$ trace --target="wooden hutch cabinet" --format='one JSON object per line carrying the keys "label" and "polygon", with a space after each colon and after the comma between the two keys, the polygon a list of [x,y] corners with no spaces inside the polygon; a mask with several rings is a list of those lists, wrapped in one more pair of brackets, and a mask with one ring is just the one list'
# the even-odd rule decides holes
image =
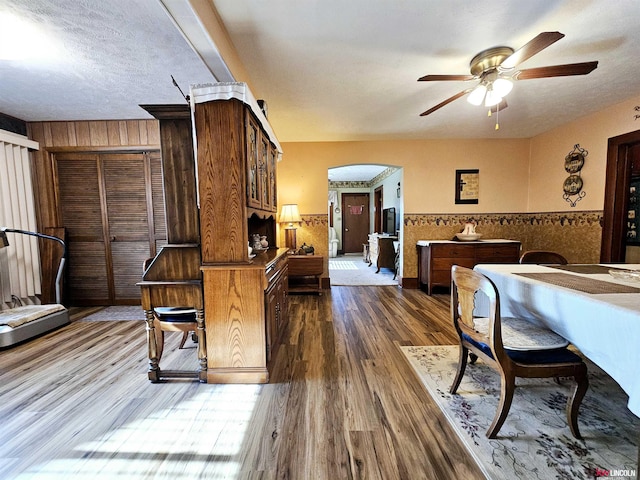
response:
{"label": "wooden hutch cabinet", "polygon": [[[195,108],[195,120],[202,262],[206,333],[208,357],[207,378],[208,383],[268,383],[270,361],[287,319],[287,249],[276,247],[276,214],[277,208],[276,163],[280,148],[270,126],[246,85],[242,83],[223,83],[197,86],[191,92]],[[250,258],[247,247],[250,236],[255,233],[266,235],[270,249]]]}

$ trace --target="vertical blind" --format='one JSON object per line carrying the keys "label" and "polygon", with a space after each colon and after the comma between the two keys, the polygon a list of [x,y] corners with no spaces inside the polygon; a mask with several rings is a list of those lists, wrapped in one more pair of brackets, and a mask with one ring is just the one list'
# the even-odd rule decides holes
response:
{"label": "vertical blind", "polygon": [[[0,129],[0,227],[37,231],[32,181],[28,149],[39,149],[39,144],[23,136]],[[7,233],[10,246],[0,249],[0,293],[4,302],[10,302],[12,294],[22,298],[30,297],[41,293],[41,276],[37,238],[21,234]]]}

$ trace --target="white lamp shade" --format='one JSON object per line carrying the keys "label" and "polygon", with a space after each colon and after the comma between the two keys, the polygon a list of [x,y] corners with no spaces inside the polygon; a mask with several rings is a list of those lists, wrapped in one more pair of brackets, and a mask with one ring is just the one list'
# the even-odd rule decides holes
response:
{"label": "white lamp shade", "polygon": [[485,99],[485,104],[484,102],[485,107],[489,107],[494,106],[498,104],[502,101],[502,97],[492,90],[488,90]]}
{"label": "white lamp shade", "polygon": [[482,104],[484,98],[487,91],[486,86],[480,84],[468,95],[467,100],[470,104],[478,106]]}
{"label": "white lamp shade", "polygon": [[302,221],[297,204],[286,204],[282,206],[282,207],[279,219],[279,223],[288,223],[286,224],[298,223]]}
{"label": "white lamp shade", "polygon": [[513,88],[513,84],[510,80],[502,78],[497,78],[493,83],[493,92],[497,95],[501,97],[505,97]]}

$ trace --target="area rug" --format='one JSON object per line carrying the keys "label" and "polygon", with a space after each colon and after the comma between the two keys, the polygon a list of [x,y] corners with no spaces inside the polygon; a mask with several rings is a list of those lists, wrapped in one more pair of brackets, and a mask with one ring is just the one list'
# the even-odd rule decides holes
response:
{"label": "area rug", "polygon": [[91,314],[81,319],[80,321],[109,321],[138,320],[142,321],[145,320],[145,316],[144,311],[141,306],[110,306]]}
{"label": "area rug", "polygon": [[329,258],[329,273],[331,285],[340,286],[375,286],[398,285],[398,281],[393,279],[394,272],[388,269],[381,269],[379,273],[375,273],[378,267],[373,266],[369,266],[363,260],[361,256],[351,258],[347,257]]}
{"label": "area rug", "polygon": [[479,360],[475,365],[468,365],[457,395],[450,395],[449,389],[457,367],[458,346],[421,347],[405,346],[400,347],[430,395],[434,399],[487,477],[492,480],[507,479],[553,479],[636,478],[640,420],[626,408],[628,398],[615,381],[592,363],[588,362],[590,386],[581,406],[579,416],[579,425],[583,440],[574,439],[566,422],[565,406],[572,380],[563,380],[559,385],[552,380],[540,379],[517,379],[517,387],[510,411],[497,439],[491,440],[484,436],[495,415],[500,391],[499,374]]}

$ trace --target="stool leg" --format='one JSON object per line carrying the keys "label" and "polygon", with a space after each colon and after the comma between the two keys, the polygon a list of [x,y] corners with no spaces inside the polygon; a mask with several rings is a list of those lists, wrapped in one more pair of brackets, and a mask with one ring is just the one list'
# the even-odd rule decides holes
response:
{"label": "stool leg", "polygon": [[163,331],[159,321],[154,317],[155,334],[156,342],[157,356],[158,368],[162,357],[164,348],[164,331]]}
{"label": "stool leg", "polygon": [[156,336],[154,315],[152,310],[145,310],[146,331],[147,335],[149,364],[148,377],[152,382],[159,382],[159,362],[157,352]]}
{"label": "stool leg", "polygon": [[204,309],[197,309],[196,314],[197,330],[196,332],[198,340],[198,344],[197,348],[199,363],[199,380],[202,384],[207,382],[207,354],[205,330],[204,313]]}

